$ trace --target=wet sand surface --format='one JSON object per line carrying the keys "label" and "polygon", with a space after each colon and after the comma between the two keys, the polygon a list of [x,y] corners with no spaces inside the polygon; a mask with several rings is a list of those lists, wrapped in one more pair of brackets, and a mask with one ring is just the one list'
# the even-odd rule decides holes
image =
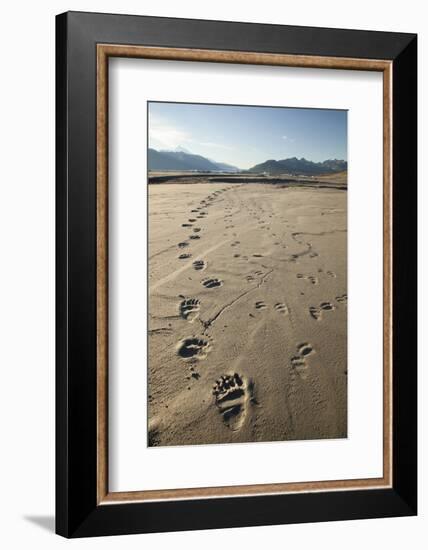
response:
{"label": "wet sand surface", "polygon": [[282,187],[268,184],[173,183],[149,186],[149,346],[148,377],[149,445],[177,445],[333,438],[342,438],[347,436],[347,221],[347,192],[343,190],[297,186]]}

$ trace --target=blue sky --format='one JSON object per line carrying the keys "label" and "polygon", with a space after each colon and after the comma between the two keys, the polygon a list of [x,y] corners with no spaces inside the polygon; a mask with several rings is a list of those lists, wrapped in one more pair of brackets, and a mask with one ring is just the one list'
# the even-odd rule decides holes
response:
{"label": "blue sky", "polygon": [[291,157],[305,158],[317,162],[333,158],[347,160],[347,112],[337,110],[303,109],[276,107],[257,107],[149,102],[149,147],[160,150],[171,150],[182,148],[192,153],[199,154],[216,161],[229,163],[243,169],[249,168],[268,159],[278,160]]}

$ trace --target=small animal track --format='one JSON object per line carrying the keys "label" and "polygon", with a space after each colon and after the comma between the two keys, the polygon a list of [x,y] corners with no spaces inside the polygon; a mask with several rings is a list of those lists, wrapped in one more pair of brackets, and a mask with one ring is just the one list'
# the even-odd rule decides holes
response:
{"label": "small animal track", "polygon": [[244,422],[249,405],[253,399],[253,383],[245,380],[246,379],[237,373],[231,375],[225,375],[221,376],[214,386],[212,392],[214,396],[216,406],[217,406],[225,424],[231,430],[236,431],[240,429]]}
{"label": "small animal track", "polygon": [[195,260],[193,263],[193,268],[198,271],[203,270],[206,268],[206,263],[202,260]]}
{"label": "small animal track", "polygon": [[328,276],[332,278],[336,278],[337,276],[335,272],[331,271],[328,271],[326,272]]}
{"label": "small animal track", "polygon": [[184,248],[190,245],[189,244],[188,242],[180,242],[179,244],[178,242],[178,247],[180,248]]}
{"label": "small animal track", "polygon": [[201,231],[201,228],[197,227],[195,228],[193,228],[193,232],[198,233]]}
{"label": "small animal track", "polygon": [[335,309],[335,306],[329,302],[322,302],[318,307],[316,306],[310,306],[309,311],[310,315],[316,320],[320,320],[322,316],[322,312],[325,311],[331,311]]}
{"label": "small animal track", "polygon": [[195,298],[188,298],[181,302],[179,309],[181,317],[191,322],[195,320],[199,316],[200,306],[200,301]]}
{"label": "small animal track", "polygon": [[255,303],[255,308],[258,309],[266,309],[267,307],[267,306],[263,301],[259,301]]}
{"label": "small animal track", "polygon": [[182,227],[187,227],[185,228],[192,227],[192,224],[188,223],[184,223],[183,222]]}
{"label": "small animal track", "polygon": [[318,278],[312,275],[306,275],[299,273],[295,275],[297,276],[296,277],[300,279],[304,279],[308,280],[311,284],[316,285],[319,283]]}
{"label": "small animal track", "polygon": [[321,316],[321,312],[319,308],[315,306],[310,306],[309,308],[309,312],[312,317],[316,320],[319,320]]}
{"label": "small animal track", "polygon": [[202,281],[202,285],[205,287],[210,289],[213,288],[219,287],[223,285],[223,281],[219,279],[215,278],[208,278],[210,279],[205,279]]}
{"label": "small animal track", "polygon": [[180,254],[178,258],[181,259],[187,259],[191,257],[193,255],[189,253],[183,253],[185,254]]}
{"label": "small animal track", "polygon": [[277,312],[281,314],[285,315],[289,313],[288,308],[285,303],[276,303],[274,307]]}
{"label": "small animal track", "polygon": [[306,356],[312,353],[313,351],[313,349],[311,345],[307,343],[303,343],[298,345],[297,350],[300,356]]}
{"label": "small animal track", "polygon": [[300,375],[305,375],[305,372],[307,368],[306,360],[302,357],[297,355],[291,358],[291,365],[294,370]]}
{"label": "small animal track", "polygon": [[202,237],[199,236],[201,235],[193,234],[188,237],[192,240],[198,240]]}
{"label": "small animal track", "polygon": [[335,298],[337,302],[338,302],[342,304],[347,304],[348,299],[347,294],[344,294]]}
{"label": "small animal track", "polygon": [[183,340],[178,344],[177,348],[177,352],[180,357],[186,360],[190,359],[197,360],[204,359],[207,355],[210,350],[210,345],[209,341],[202,338],[192,337]]}
{"label": "small animal track", "polygon": [[297,373],[302,379],[306,379],[308,375],[308,365],[305,358],[306,357],[314,352],[313,348],[310,344],[305,342],[298,345],[297,348],[297,355],[293,356],[290,361],[293,371]]}

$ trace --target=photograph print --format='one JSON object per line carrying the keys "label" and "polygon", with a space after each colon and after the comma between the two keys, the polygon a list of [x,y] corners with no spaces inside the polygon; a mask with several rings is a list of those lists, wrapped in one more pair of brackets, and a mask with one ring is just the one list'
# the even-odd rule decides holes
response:
{"label": "photograph print", "polygon": [[149,447],[330,439],[347,438],[347,110],[257,106],[148,102],[148,146],[147,150],[148,212],[148,441]]}

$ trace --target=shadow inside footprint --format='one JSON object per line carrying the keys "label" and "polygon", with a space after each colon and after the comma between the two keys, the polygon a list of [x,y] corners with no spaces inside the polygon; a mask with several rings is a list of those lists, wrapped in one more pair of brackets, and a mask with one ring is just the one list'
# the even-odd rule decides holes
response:
{"label": "shadow inside footprint", "polygon": [[347,294],[343,294],[343,295],[336,297],[337,302],[343,304],[347,304]]}
{"label": "shadow inside footprint", "polygon": [[183,340],[178,344],[178,348],[177,352],[180,357],[184,359],[202,359],[206,357],[210,349],[210,345],[209,341],[202,338],[192,337]]}
{"label": "shadow inside footprint", "polygon": [[321,312],[319,308],[314,306],[310,306],[309,311],[310,315],[316,320],[319,320],[321,316]]}
{"label": "shadow inside footprint", "polygon": [[200,301],[195,298],[188,298],[181,302],[179,309],[181,317],[191,322],[196,319],[199,315],[200,307]]}
{"label": "shadow inside footprint", "polygon": [[299,375],[302,380],[306,379],[308,375],[308,365],[305,358],[314,352],[312,347],[309,343],[305,342],[298,345],[297,348],[298,355],[293,356],[291,359],[291,365],[294,371]]}
{"label": "shadow inside footprint", "polygon": [[196,270],[201,270],[205,269],[206,265],[204,261],[202,260],[195,260],[193,263],[193,268]]}
{"label": "shadow inside footprint", "polygon": [[211,279],[204,279],[202,282],[203,286],[210,289],[213,288],[219,287],[223,285],[223,281],[219,279],[215,278]]}
{"label": "shadow inside footprint", "polygon": [[311,345],[307,343],[303,343],[298,345],[298,351],[301,356],[306,356],[312,353],[313,351],[313,349]]}
{"label": "shadow inside footprint", "polygon": [[276,303],[274,307],[277,312],[284,315],[288,313],[288,308],[286,304],[282,303]]}
{"label": "shadow inside footprint", "polygon": [[322,316],[322,312],[325,311],[332,311],[336,309],[334,305],[329,302],[322,302],[319,306],[319,307],[314,306],[310,306],[309,311],[310,315],[316,320],[320,320]]}

